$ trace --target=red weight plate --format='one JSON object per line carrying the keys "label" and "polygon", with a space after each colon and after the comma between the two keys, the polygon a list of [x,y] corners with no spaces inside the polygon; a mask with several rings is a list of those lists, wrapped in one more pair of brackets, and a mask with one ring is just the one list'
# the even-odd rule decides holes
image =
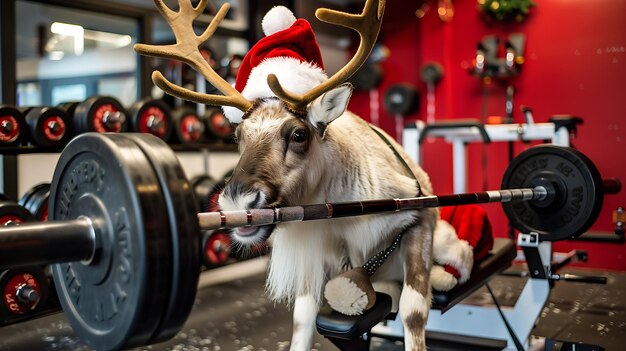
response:
{"label": "red weight plate", "polygon": [[9,115],[0,116],[0,142],[4,143],[8,143],[12,142],[16,140],[20,133],[20,129],[17,121],[15,117]]}
{"label": "red weight plate", "polygon": [[204,127],[202,129],[201,122],[196,114],[190,114],[183,117],[180,122],[180,127],[182,136],[185,141],[192,142],[196,142],[200,140],[202,136]]}
{"label": "red weight plate", "polygon": [[231,255],[231,245],[232,243],[229,236],[225,232],[221,231],[215,231],[208,237],[205,243],[204,249],[205,255],[205,262],[208,267],[223,265],[227,262]]}
{"label": "red weight plate", "polygon": [[7,105],[0,105],[0,145],[11,146],[20,144],[25,134],[25,121],[22,113],[15,107]]}
{"label": "red weight plate", "polygon": [[66,129],[66,125],[64,121],[60,116],[54,115],[55,116],[46,117],[43,122],[43,128],[44,134],[49,140],[56,141],[60,140],[65,135]]}
{"label": "red weight plate", "polygon": [[97,132],[103,133],[106,132],[123,132],[123,122],[119,120],[110,123],[110,118],[118,119],[121,117],[114,117],[121,113],[121,112],[115,105],[108,103],[107,104],[103,104],[96,107],[92,118],[94,129]]}
{"label": "red weight plate", "polygon": [[188,108],[178,108],[171,113],[174,132],[172,138],[172,142],[186,144],[195,144],[203,142],[204,139],[205,127],[198,115],[192,110]]}
{"label": "red weight plate", "polygon": [[172,126],[172,122],[171,111],[168,105],[161,100],[156,100],[148,98],[145,98],[136,102],[129,108],[128,112],[130,119],[132,130],[138,132],[151,134],[156,136],[163,140],[168,140],[170,137]]}
{"label": "red weight plate", "polygon": [[[2,300],[6,309],[11,313],[16,314],[24,314],[35,309],[40,301],[40,297],[42,296],[42,283],[32,274],[27,271],[23,272],[19,272],[8,278],[8,280],[4,286]],[[22,297],[20,292],[26,291],[23,289],[29,289],[30,294],[28,294],[34,298]],[[45,281],[43,284],[47,284]]]}
{"label": "red weight plate", "polygon": [[[80,103],[75,107],[73,115],[73,124],[75,133],[80,134],[88,132],[126,132],[128,124],[127,117],[127,112],[118,100],[112,97],[106,96],[93,96]],[[67,106],[69,111],[71,106]]]}
{"label": "red weight plate", "polygon": [[233,130],[232,126],[224,115],[222,110],[218,108],[214,108],[212,109],[208,109],[205,115],[207,119],[206,120],[207,127],[210,133],[215,137],[222,140],[227,140],[231,139],[233,134]]}

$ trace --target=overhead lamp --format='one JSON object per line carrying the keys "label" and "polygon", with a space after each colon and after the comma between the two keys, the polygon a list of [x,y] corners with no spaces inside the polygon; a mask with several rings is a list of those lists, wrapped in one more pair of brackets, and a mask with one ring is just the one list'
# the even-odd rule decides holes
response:
{"label": "overhead lamp", "polygon": [[73,37],[74,44],[73,47],[75,55],[80,56],[84,51],[84,34],[85,30],[82,26],[58,22],[52,23],[50,28],[52,33],[62,36]]}

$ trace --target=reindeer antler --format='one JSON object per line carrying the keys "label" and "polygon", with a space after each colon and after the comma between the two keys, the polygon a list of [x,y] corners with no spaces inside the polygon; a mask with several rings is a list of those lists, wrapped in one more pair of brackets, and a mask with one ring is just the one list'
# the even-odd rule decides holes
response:
{"label": "reindeer antler", "polygon": [[172,10],[165,5],[162,0],[154,0],[155,5],[171,27],[176,38],[176,44],[168,45],[156,45],[136,44],[133,49],[140,54],[181,60],[186,63],[200,73],[225,96],[198,93],[171,83],[158,71],[152,72],[152,80],[159,88],[172,95],[180,98],[204,104],[233,106],[245,112],[253,105],[246,99],[233,87],[213,70],[200,53],[198,47],[212,36],[231,6],[227,2],[222,6],[204,32],[199,36],[194,33],[193,22],[203,12],[209,0],[201,0],[194,8],[189,0],[178,0],[179,6],[178,12]]}
{"label": "reindeer antler", "polygon": [[358,32],[360,36],[360,43],[356,53],[352,59],[340,70],[326,81],[305,93],[301,95],[285,90],[280,84],[275,74],[268,74],[267,81],[270,89],[282,100],[290,104],[293,109],[302,110],[309,103],[326,92],[334,88],[352,76],[362,65],[366,60],[370,53],[376,41],[381,25],[385,4],[385,0],[367,0],[364,6],[363,12],[359,15],[350,14],[328,9],[318,9],[315,16],[320,20],[331,24],[335,24],[350,28]]}

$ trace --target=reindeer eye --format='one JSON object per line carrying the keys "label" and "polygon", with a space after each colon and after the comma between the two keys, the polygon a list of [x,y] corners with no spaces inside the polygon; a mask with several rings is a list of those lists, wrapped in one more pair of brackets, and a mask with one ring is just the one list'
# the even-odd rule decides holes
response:
{"label": "reindeer eye", "polygon": [[291,137],[291,140],[294,142],[298,143],[302,143],[306,141],[307,139],[307,131],[303,129],[299,129],[295,131],[294,131]]}

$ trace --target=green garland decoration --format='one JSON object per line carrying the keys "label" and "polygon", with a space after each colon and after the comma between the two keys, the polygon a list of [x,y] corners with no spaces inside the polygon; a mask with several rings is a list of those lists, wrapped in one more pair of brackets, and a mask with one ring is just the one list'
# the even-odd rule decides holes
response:
{"label": "green garland decoration", "polygon": [[531,8],[537,5],[531,0],[478,0],[480,10],[488,17],[494,20],[502,22],[507,22],[511,21],[522,22],[528,15]]}

